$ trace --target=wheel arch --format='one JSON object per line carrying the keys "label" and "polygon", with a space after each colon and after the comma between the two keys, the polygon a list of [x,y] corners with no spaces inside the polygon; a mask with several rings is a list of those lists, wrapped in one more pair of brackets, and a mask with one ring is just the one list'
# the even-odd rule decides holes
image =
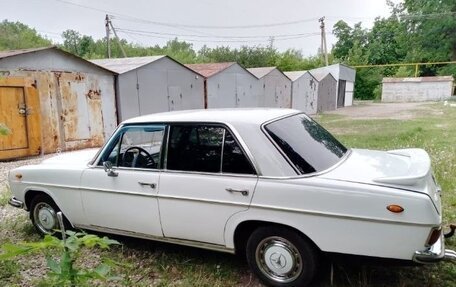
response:
{"label": "wheel arch", "polygon": [[28,188],[24,193],[24,200],[25,208],[26,210],[30,210],[30,206],[33,199],[35,197],[40,194],[43,194],[48,196],[59,206],[55,199],[49,191],[37,188]]}
{"label": "wheel arch", "polygon": [[238,223],[234,231],[232,241],[233,246],[236,254],[244,254],[245,252],[246,244],[248,239],[253,232],[255,230],[260,227],[269,226],[277,226],[286,228],[295,232],[310,242],[316,249],[316,250],[321,251],[317,244],[308,236],[300,230],[290,225],[285,224],[272,221],[262,220],[246,220]]}

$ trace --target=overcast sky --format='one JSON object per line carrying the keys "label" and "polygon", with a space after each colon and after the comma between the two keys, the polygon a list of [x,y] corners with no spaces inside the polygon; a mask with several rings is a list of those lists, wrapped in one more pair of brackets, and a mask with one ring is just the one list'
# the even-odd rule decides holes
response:
{"label": "overcast sky", "polygon": [[193,43],[196,50],[205,44],[210,47],[225,45],[236,47],[243,45],[267,45],[269,36],[275,36],[274,46],[282,51],[291,48],[301,50],[305,56],[315,55],[320,44],[319,25],[318,18],[326,16],[328,51],[335,42],[335,38],[331,35],[332,27],[340,18],[351,24],[362,21],[364,27],[371,27],[376,16],[386,17],[390,13],[385,0],[249,0],[167,0],[161,1],[139,0],[7,0],[0,0],[0,20],[19,21],[28,25],[55,42],[61,42],[60,34],[65,30],[72,29],[97,39],[105,37],[104,14],[113,14],[112,22],[120,37],[142,45],[163,45],[168,40],[176,37]]}

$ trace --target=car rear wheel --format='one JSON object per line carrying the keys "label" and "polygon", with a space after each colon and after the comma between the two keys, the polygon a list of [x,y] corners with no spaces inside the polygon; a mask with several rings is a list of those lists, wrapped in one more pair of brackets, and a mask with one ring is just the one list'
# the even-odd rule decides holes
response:
{"label": "car rear wheel", "polygon": [[312,280],[316,272],[318,261],[318,254],[316,249],[309,240],[292,230],[282,227],[274,226],[272,227],[261,227],[255,230],[251,235],[247,243],[246,250],[247,260],[250,267],[263,282],[270,286],[307,286]]}
{"label": "car rear wheel", "polygon": [[[56,231],[61,229],[57,216],[57,214],[60,210],[50,196],[43,194],[39,194],[32,199],[30,207],[30,217],[33,224],[37,230],[41,235],[53,235]],[[64,227],[66,228],[70,227],[68,221],[64,217]]]}

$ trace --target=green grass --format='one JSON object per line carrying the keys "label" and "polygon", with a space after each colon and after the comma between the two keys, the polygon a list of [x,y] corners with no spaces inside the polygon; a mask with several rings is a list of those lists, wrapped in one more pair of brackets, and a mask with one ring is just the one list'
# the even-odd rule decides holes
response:
{"label": "green grass", "polygon": [[12,195],[10,190],[7,185],[2,191],[0,187],[0,207],[3,207],[7,205],[9,200],[10,199]]}
{"label": "green grass", "polygon": [[[330,131],[348,147],[357,148],[379,149],[383,150],[412,147],[424,148],[431,156],[435,175],[443,190],[444,223],[456,223],[456,108],[435,104],[426,106],[426,110],[417,112],[414,119],[406,120],[377,119],[373,120],[355,119],[339,115],[324,115],[316,117],[317,121]],[[115,270],[123,278],[113,286],[258,286],[258,281],[251,274],[245,261],[241,258],[226,254],[131,238],[113,236],[124,245],[107,251],[96,251],[85,255],[83,264],[87,264],[100,257],[106,257],[122,265]],[[382,286],[412,287],[417,286],[456,286],[456,264],[444,263],[429,266],[409,267],[385,266],[359,266],[345,263],[334,266],[334,286],[340,287],[365,286],[373,287]],[[25,212],[15,217],[0,221],[0,244],[7,241],[39,240]],[[35,263],[23,259],[18,262],[10,263],[6,266],[0,266],[0,286],[36,286],[40,276],[27,280],[19,275],[19,270],[33,270]],[[324,268],[318,286],[330,286],[328,268]],[[447,248],[456,249],[456,239],[447,240]],[[2,192],[0,198],[0,206],[5,200]]]}

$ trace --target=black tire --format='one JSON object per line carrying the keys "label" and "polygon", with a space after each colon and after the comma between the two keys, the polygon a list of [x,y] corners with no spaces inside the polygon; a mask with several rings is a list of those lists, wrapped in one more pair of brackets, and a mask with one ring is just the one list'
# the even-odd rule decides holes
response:
{"label": "black tire", "polygon": [[[55,230],[61,230],[61,228],[57,218],[57,214],[60,210],[51,197],[45,194],[37,194],[32,200],[30,206],[30,218],[35,228],[42,236],[47,235],[54,235],[59,237],[61,236],[60,232],[55,232]],[[64,226],[65,230],[71,227],[71,226],[67,219],[63,215]]]}
{"label": "black tire", "polygon": [[246,251],[247,261],[252,271],[268,286],[278,286],[282,287],[289,286],[307,286],[312,282],[317,270],[319,259],[318,251],[310,241],[299,233],[287,228],[278,226],[265,226],[258,228],[252,233],[247,242]]}

